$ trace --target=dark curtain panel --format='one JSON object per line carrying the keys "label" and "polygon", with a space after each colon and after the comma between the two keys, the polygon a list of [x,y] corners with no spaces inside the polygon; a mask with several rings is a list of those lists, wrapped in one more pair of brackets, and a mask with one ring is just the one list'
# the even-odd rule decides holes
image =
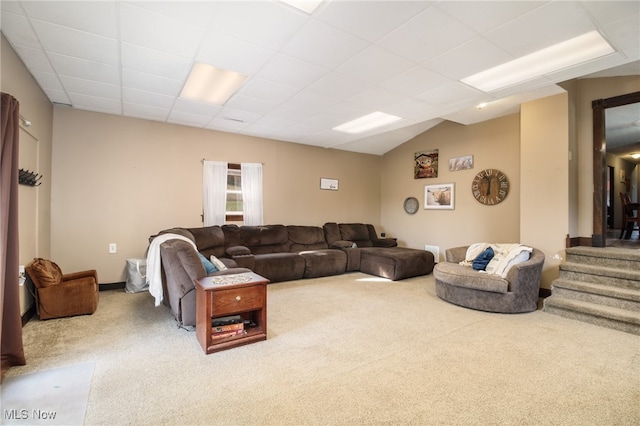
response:
{"label": "dark curtain panel", "polygon": [[18,205],[19,103],[15,98],[2,92],[0,108],[1,121],[0,172],[0,313],[1,382],[10,366],[26,365],[23,347],[21,315],[20,311],[18,274],[19,264],[18,213]]}

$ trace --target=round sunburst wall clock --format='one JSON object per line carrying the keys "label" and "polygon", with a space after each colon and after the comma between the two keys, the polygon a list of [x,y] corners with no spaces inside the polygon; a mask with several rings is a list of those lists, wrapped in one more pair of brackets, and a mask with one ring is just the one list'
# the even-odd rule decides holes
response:
{"label": "round sunburst wall clock", "polygon": [[475,177],[472,182],[471,188],[474,198],[479,202],[486,205],[494,205],[498,204],[504,200],[508,194],[509,190],[509,181],[505,174],[496,169],[486,169],[479,172]]}

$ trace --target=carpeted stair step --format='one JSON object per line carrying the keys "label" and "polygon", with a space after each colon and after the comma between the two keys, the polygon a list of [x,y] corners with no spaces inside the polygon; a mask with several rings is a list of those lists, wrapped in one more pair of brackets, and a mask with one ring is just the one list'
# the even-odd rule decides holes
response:
{"label": "carpeted stair step", "polygon": [[559,278],[572,281],[578,281],[599,284],[605,284],[622,288],[635,289],[640,290],[640,267],[637,269],[625,269],[606,267],[598,265],[573,263],[574,262],[565,262],[559,266]]}
{"label": "carpeted stair step", "polygon": [[610,306],[633,311],[640,312],[640,289],[634,289],[618,287],[613,286],[560,279],[555,279],[552,284],[552,294],[563,298],[582,301]]}
{"label": "carpeted stair step", "polygon": [[572,300],[552,295],[544,300],[544,305],[543,310],[546,312],[569,318],[634,334],[640,336],[640,312],[627,310],[576,300]]}
{"label": "carpeted stair step", "polygon": [[611,268],[615,268],[640,271],[640,250],[633,250],[609,247],[605,248],[597,248],[580,246],[565,249],[566,257],[566,261],[570,263],[580,263]]}

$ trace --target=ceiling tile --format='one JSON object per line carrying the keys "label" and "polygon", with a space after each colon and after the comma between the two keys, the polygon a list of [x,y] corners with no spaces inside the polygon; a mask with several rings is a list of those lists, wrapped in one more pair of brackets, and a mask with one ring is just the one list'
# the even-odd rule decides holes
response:
{"label": "ceiling tile", "polygon": [[123,100],[125,103],[141,105],[151,106],[163,109],[170,109],[174,103],[175,97],[129,88],[123,88],[122,91]]}
{"label": "ceiling tile", "polygon": [[85,109],[93,111],[115,114],[122,114],[122,109],[121,102],[117,100],[101,98],[77,93],[71,93],[69,94],[73,108]]}
{"label": "ceiling tile", "polygon": [[417,65],[389,51],[374,45],[373,45],[335,69],[340,72],[355,78],[361,79],[373,84],[378,84]]}
{"label": "ceiling tile", "polygon": [[349,101],[354,104],[365,106],[369,108],[370,112],[379,111],[385,111],[386,106],[399,102],[405,98],[401,95],[381,87],[372,87],[350,98]]}
{"label": "ceiling tile", "polygon": [[235,95],[226,102],[225,106],[235,109],[252,112],[260,114],[264,114],[275,107],[277,104],[273,102],[254,98],[241,95]]}
{"label": "ceiling tile", "polygon": [[256,1],[247,1],[233,2],[220,2],[217,7],[216,19],[212,27],[216,32],[223,33],[244,41],[261,46],[270,50],[279,50],[286,44],[289,39],[304,23],[308,18],[304,15],[281,5],[276,2]]}
{"label": "ceiling tile", "polygon": [[192,57],[195,53],[206,29],[174,18],[156,13],[146,9],[134,6],[129,3],[121,3],[120,8],[120,31],[122,41],[166,52],[177,56]]}
{"label": "ceiling tile", "polygon": [[485,37],[494,44],[515,57],[519,57],[588,32],[597,29],[584,9],[575,2],[549,2],[543,6],[519,17],[500,27],[485,33]]}
{"label": "ceiling tile", "polygon": [[237,92],[240,94],[259,99],[268,100],[278,104],[290,98],[300,90],[298,88],[258,78],[252,78]]}
{"label": "ceiling tile", "polygon": [[128,115],[132,117],[147,119],[157,121],[165,121],[169,114],[169,110],[165,108],[160,108],[152,106],[146,105],[139,105],[125,102],[123,105],[123,112]]}
{"label": "ceiling tile", "polygon": [[340,100],[309,91],[304,91],[297,94],[287,101],[287,106],[309,112],[314,114],[335,106]]}
{"label": "ceiling tile", "polygon": [[404,57],[415,62],[421,63],[471,39],[478,35],[473,30],[435,7],[429,7],[415,17],[392,32],[378,42],[379,45]]}
{"label": "ceiling tile", "polygon": [[128,43],[121,43],[122,68],[124,68],[164,77],[175,80],[184,81],[191,69],[192,61],[186,58],[173,55],[160,51],[151,49]]}
{"label": "ceiling tile", "polygon": [[116,1],[22,1],[21,3],[31,18],[56,24],[70,28],[111,38],[116,38],[118,33],[117,24]]}
{"label": "ceiling tile", "polygon": [[43,21],[32,20],[33,26],[44,47],[47,51],[88,60],[116,66],[119,62],[118,45],[115,39],[105,37],[48,23]]}
{"label": "ceiling tile", "polygon": [[439,74],[433,72],[421,66],[416,66],[381,83],[380,86],[392,91],[408,96],[415,96],[418,87],[422,91],[426,91],[451,82],[451,80]]}
{"label": "ceiling tile", "polygon": [[373,1],[367,3],[367,18],[362,20],[362,8],[358,2],[344,1],[332,1],[317,14],[317,18],[333,26],[362,38],[370,42],[375,42],[397,26],[407,21],[434,2],[424,1],[390,1]]}
{"label": "ceiling tile", "polygon": [[41,88],[46,89],[50,89],[64,91],[64,88],[61,83],[56,73],[51,73],[38,71],[34,71],[32,74],[37,81]]}
{"label": "ceiling tile", "polygon": [[50,60],[56,73],[61,76],[69,76],[84,79],[97,81],[109,84],[119,85],[120,83],[118,68],[116,66],[105,64],[53,53],[49,53]]}
{"label": "ceiling tile", "polygon": [[207,115],[198,115],[176,110],[175,109],[170,112],[167,122],[175,124],[187,125],[188,126],[204,127],[211,121],[212,117]]}
{"label": "ceiling tile", "polygon": [[320,78],[323,74],[327,72],[327,69],[279,54],[274,56],[256,75],[260,78],[298,88],[303,88],[307,86]]}
{"label": "ceiling tile", "polygon": [[438,3],[438,7],[465,24],[479,33],[484,33],[502,25],[547,3],[546,1],[446,1]]}
{"label": "ceiling tile", "polygon": [[55,73],[48,58],[43,50],[26,47],[16,47],[16,51],[22,60],[28,67],[32,71],[38,71],[42,72]]}
{"label": "ceiling tile", "polygon": [[501,64],[507,62],[513,58],[506,52],[483,38],[476,38],[464,44],[452,49],[437,57],[422,64],[426,67],[442,75],[447,75],[450,79],[458,80]]}
{"label": "ceiling tile", "polygon": [[82,93],[94,97],[118,100],[121,100],[121,94],[120,87],[117,85],[107,84],[91,80],[80,79],[78,78],[66,76],[61,76],[60,79],[68,92],[73,93]]}
{"label": "ceiling tile", "polygon": [[640,59],[640,43],[637,42],[640,40],[640,14],[634,14],[622,19],[613,24],[611,24],[604,26],[604,30],[608,39],[616,49],[623,52],[628,57],[634,59]]}
{"label": "ceiling tile", "polygon": [[215,13],[219,11],[221,2],[215,1],[167,1],[163,0],[157,1],[152,1],[144,0],[140,1],[127,2],[137,7],[150,10],[158,14],[185,22],[196,26],[205,28],[210,24]]}
{"label": "ceiling tile", "polygon": [[[40,49],[42,47],[38,38],[33,30],[29,21],[25,16],[2,11],[0,22],[2,23],[2,31],[7,37],[12,45],[28,47]],[[4,1],[0,3],[4,5]]]}
{"label": "ceiling tile", "polygon": [[310,90],[321,94],[339,99],[347,99],[357,94],[362,92],[371,86],[371,84],[336,72],[329,72],[313,83],[307,88]]}
{"label": "ceiling tile", "polygon": [[339,30],[335,29],[324,23],[314,19],[306,23],[302,29],[297,32],[281,51],[283,54],[311,63],[329,68],[333,68],[342,63],[364,49],[368,44],[363,40]]}
{"label": "ceiling tile", "polygon": [[124,87],[135,88],[146,91],[169,95],[178,96],[182,88],[183,81],[160,76],[130,69],[124,68],[122,70],[122,86]]}
{"label": "ceiling tile", "polygon": [[254,44],[249,43],[224,34],[211,32],[206,37],[197,53],[196,58],[197,62],[203,62],[224,69],[231,70],[248,75],[254,75],[274,54],[274,52]]}
{"label": "ceiling tile", "polygon": [[480,101],[491,98],[487,95],[469,87],[461,83],[454,82],[420,94],[416,96],[416,98],[432,105],[440,105],[446,107],[461,105],[474,105]]}

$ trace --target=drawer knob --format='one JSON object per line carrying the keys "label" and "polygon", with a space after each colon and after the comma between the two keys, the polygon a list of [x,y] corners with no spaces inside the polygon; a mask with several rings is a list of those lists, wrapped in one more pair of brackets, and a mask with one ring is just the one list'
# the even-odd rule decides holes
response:
{"label": "drawer knob", "polygon": [[239,296],[236,296],[235,300],[236,298],[236,301],[240,301],[241,300],[241,296],[237,295]]}

